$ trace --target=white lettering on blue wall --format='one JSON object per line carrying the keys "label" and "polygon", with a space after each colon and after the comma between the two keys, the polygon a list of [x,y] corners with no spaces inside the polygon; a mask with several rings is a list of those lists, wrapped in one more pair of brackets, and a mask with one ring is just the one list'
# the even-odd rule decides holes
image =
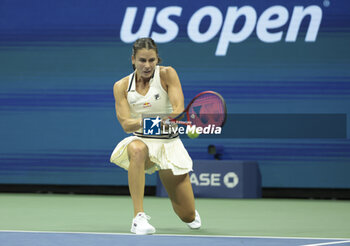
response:
{"label": "white lettering on blue wall", "polygon": [[[218,35],[219,38],[215,53],[216,56],[225,56],[229,48],[230,44],[243,42],[250,37],[255,30],[257,36],[260,41],[267,43],[273,43],[282,41],[283,35],[283,31],[275,31],[287,24],[285,42],[296,42],[302,21],[307,17],[308,24],[305,37],[305,42],[314,42],[316,41],[323,15],[322,10],[318,5],[312,5],[307,7],[301,6],[295,6],[290,14],[285,6],[277,5],[268,8],[262,12],[259,17],[253,6],[243,6],[239,8],[234,6],[229,6],[224,17],[223,13],[215,6],[204,6],[195,11],[190,17],[186,28],[189,39],[195,43],[203,43],[208,42]],[[181,18],[183,7],[179,6],[168,6],[157,11],[157,7],[146,7],[144,10],[137,7],[127,7],[125,13],[121,27],[120,38],[124,43],[133,43],[137,38],[144,37],[152,37],[157,43],[167,43],[173,41],[178,36],[179,30],[179,25],[171,17]],[[202,33],[200,30],[200,24],[205,17],[209,17],[210,21],[208,29]],[[141,15],[143,11],[142,21],[137,30],[133,32],[133,28],[137,14]],[[237,20],[244,18],[243,26],[238,31],[234,32]],[[151,32],[154,22],[165,31],[160,33],[153,31]]]}

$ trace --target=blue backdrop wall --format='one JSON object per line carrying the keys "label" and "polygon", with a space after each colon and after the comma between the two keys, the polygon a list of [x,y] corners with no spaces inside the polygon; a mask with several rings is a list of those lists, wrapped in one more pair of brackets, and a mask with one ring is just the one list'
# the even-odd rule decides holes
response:
{"label": "blue backdrop wall", "polygon": [[[114,82],[132,72],[131,63],[131,44],[138,36],[150,36],[158,42],[163,65],[171,65],[176,69],[182,82],[186,103],[197,93],[204,90],[219,91],[226,100],[230,119],[225,126],[225,138],[182,139],[193,159],[211,159],[206,150],[209,144],[220,144],[224,146],[223,159],[259,161],[264,187],[350,188],[350,135],[349,131],[350,93],[350,2],[332,0],[260,1],[256,0],[178,1],[49,0],[0,0],[0,184],[64,184],[127,185],[127,172],[109,163],[109,157],[116,144],[125,136],[115,117],[112,87]],[[156,185],[156,176],[147,176],[147,185]]]}

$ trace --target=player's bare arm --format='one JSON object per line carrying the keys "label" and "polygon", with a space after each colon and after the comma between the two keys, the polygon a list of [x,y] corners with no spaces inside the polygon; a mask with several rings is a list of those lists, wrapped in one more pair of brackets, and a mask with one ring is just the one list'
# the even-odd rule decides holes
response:
{"label": "player's bare arm", "polygon": [[160,74],[160,76],[162,83],[166,88],[170,102],[172,105],[173,109],[172,116],[175,116],[183,112],[184,108],[184,97],[180,81],[177,73],[175,69],[169,66],[170,67],[161,67]]}
{"label": "player's bare arm", "polygon": [[114,84],[113,93],[114,91],[116,115],[122,127],[126,133],[130,133],[136,131],[140,128],[141,124],[141,119],[135,119],[131,118],[130,110],[129,105],[127,99],[127,89],[129,77],[127,76]]}

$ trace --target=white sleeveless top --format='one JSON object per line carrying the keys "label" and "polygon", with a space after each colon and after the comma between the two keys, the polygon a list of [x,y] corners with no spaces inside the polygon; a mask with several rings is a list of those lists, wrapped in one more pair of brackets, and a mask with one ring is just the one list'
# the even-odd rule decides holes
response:
{"label": "white sleeveless top", "polygon": [[149,83],[150,87],[146,95],[144,96],[140,94],[136,90],[136,79],[135,72],[129,75],[129,81],[127,95],[127,99],[130,107],[131,117],[134,118],[142,118],[142,114],[163,115],[167,115],[171,113],[173,109],[171,104],[167,93],[164,89],[161,84],[160,77],[160,67],[156,66],[154,74]]}

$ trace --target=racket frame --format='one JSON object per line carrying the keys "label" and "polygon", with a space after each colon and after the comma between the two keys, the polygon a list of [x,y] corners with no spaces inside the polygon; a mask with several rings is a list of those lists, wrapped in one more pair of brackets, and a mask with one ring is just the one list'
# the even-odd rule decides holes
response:
{"label": "racket frame", "polygon": [[[219,97],[223,103],[224,109],[224,113],[225,117],[221,127],[225,124],[226,120],[226,116],[227,112],[226,104],[224,98],[218,93],[214,91],[203,91],[195,96],[190,102],[182,113],[173,118],[169,117],[169,120],[176,123],[186,125],[190,125],[193,123],[188,119],[190,119],[189,112],[189,110],[194,101],[199,97],[204,94],[213,94]],[[187,119],[187,121],[179,121],[178,119],[182,118],[186,113]]]}

